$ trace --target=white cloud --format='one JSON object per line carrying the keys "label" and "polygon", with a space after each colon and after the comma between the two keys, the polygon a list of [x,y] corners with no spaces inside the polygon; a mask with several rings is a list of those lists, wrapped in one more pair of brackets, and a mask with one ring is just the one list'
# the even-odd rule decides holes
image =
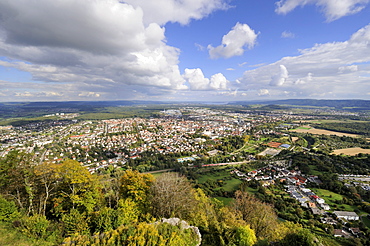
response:
{"label": "white cloud", "polygon": [[82,92],[77,95],[80,97],[100,97],[100,94],[99,93],[91,92]]}
{"label": "white cloud", "polygon": [[356,65],[351,65],[349,66],[342,66],[338,68],[338,73],[343,73],[354,72],[358,71],[358,66]]}
{"label": "white cloud", "polygon": [[212,75],[210,79],[204,77],[204,75],[201,69],[199,68],[195,68],[197,69],[185,69],[184,78],[188,81],[191,90],[222,90],[226,89],[229,82],[225,77],[225,76],[220,73],[213,75]]}
{"label": "white cloud", "polygon": [[258,34],[253,30],[246,24],[237,23],[228,34],[224,35],[222,39],[222,44],[216,47],[212,47],[211,45],[208,45],[209,54],[212,59],[216,59],[221,57],[226,58],[230,58],[230,57],[243,55],[246,47],[250,49],[254,47],[256,43],[256,41]]}
{"label": "white cloud", "polygon": [[218,90],[223,90],[227,88],[228,81],[223,74],[219,73],[216,74],[211,76],[210,83],[209,85],[211,89]]}
{"label": "white cloud", "polygon": [[143,9],[144,15],[144,21],[146,24],[153,23],[157,23],[163,25],[168,22],[177,22],[184,25],[189,23],[192,19],[194,20],[198,20],[203,18],[211,13],[216,10],[225,9],[229,8],[227,1],[223,0],[180,0],[182,1],[174,0],[125,0],[124,2],[136,7]]}
{"label": "white cloud", "polygon": [[258,96],[266,96],[270,94],[269,90],[267,89],[260,89],[258,93]]}
{"label": "white cloud", "polygon": [[284,31],[281,35],[282,38],[294,38],[295,36],[295,34],[291,32],[287,31]]}
{"label": "white cloud", "polygon": [[300,50],[301,54],[294,57],[285,57],[274,63],[251,70],[245,71],[243,78],[240,78],[239,88],[245,90],[257,90],[270,87],[274,89],[274,96],[279,94],[284,95],[283,90],[298,97],[307,97],[320,96],[324,97],[361,98],[366,98],[365,92],[367,92],[370,84],[370,77],[368,76],[370,57],[370,24],[354,33],[347,41],[320,44],[308,49]]}
{"label": "white cloud", "polygon": [[328,21],[333,21],[340,18],[345,16],[350,15],[357,13],[363,9],[370,1],[370,0],[281,0],[276,3],[276,7],[275,12],[279,14],[286,14],[290,12],[296,8],[300,6],[302,7],[308,4],[314,4],[320,8],[324,13]]}
{"label": "white cloud", "polygon": [[296,84],[305,84],[313,80],[313,75],[312,73],[308,73],[306,77],[304,78],[299,78],[293,83]]}
{"label": "white cloud", "polygon": [[[170,22],[178,22],[186,25],[191,19],[201,19],[216,10],[229,8],[225,0],[165,0],[153,1],[143,0],[137,1],[101,0],[40,0],[36,1],[18,0],[16,1],[0,1],[0,56],[7,57],[7,61],[0,61],[0,65],[13,68],[30,73],[33,80],[43,82],[51,82],[68,83],[68,87],[62,89],[77,89],[89,92],[89,86],[96,86],[95,96],[99,95],[116,94],[116,99],[126,94],[132,96],[131,89],[139,87],[143,91],[150,93],[168,94],[172,91],[188,89],[178,67],[180,50],[167,44],[163,24]],[[79,95],[75,93],[69,93],[70,98],[76,99]],[[31,95],[24,92],[19,95]],[[49,90],[54,90],[52,85]]]}
{"label": "white cloud", "polygon": [[280,65],[280,70],[279,74],[273,76],[270,82],[270,85],[273,86],[281,86],[285,83],[289,76],[287,68],[283,65]]}

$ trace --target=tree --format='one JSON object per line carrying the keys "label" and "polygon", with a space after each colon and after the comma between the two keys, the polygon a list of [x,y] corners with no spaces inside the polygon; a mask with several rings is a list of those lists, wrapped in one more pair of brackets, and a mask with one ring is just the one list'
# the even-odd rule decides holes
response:
{"label": "tree", "polygon": [[280,242],[282,246],[312,246],[319,245],[315,243],[315,238],[313,234],[307,229],[304,229],[302,228],[295,232],[290,233],[289,232],[281,242]]}
{"label": "tree", "polygon": [[277,216],[272,206],[268,204],[262,202],[247,192],[237,191],[235,194],[235,200],[232,206],[234,210],[241,213],[243,220],[250,224],[251,228],[255,231],[257,238],[262,239],[269,239],[274,237],[274,232],[278,225]]}
{"label": "tree", "polygon": [[25,153],[16,151],[12,151],[4,158],[0,160],[0,188],[3,193],[6,197],[10,197],[16,201],[20,209],[25,210],[27,214],[32,214],[34,211],[33,200],[35,195],[34,192],[33,167],[31,157],[30,155]]}
{"label": "tree", "polygon": [[58,181],[59,177],[58,169],[59,165],[48,162],[45,162],[38,165],[34,168],[34,173],[36,177],[37,182],[41,185],[37,186],[40,191],[38,195],[40,204],[39,207],[39,214],[41,214],[45,216],[47,207],[47,203],[49,199],[53,194],[52,192],[55,190],[57,181]]}
{"label": "tree", "polygon": [[212,200],[206,196],[202,190],[197,189],[195,193],[195,198],[197,202],[196,208],[191,219],[191,223],[198,227],[202,235],[202,245],[217,245],[221,246],[234,245],[248,245],[249,242],[255,241],[256,236],[253,230],[248,230],[249,226],[242,219],[241,214],[233,209],[226,207],[218,200]]}
{"label": "tree", "polygon": [[15,204],[13,201],[8,201],[0,195],[0,221],[11,221],[19,216],[16,205]]}
{"label": "tree", "polygon": [[57,174],[60,178],[58,188],[58,196],[54,198],[54,209],[57,214],[64,213],[68,212],[71,209],[77,209],[81,212],[91,212],[96,205],[99,201],[100,196],[98,188],[99,182],[93,175],[89,173],[87,169],[78,162],[73,160],[65,160],[58,168]]}
{"label": "tree", "polygon": [[190,183],[185,177],[181,176],[177,173],[164,173],[155,180],[151,188],[151,195],[150,199],[152,216],[159,218],[179,217],[183,219],[187,219],[194,210],[196,203],[194,196],[194,192]]}
{"label": "tree", "polygon": [[61,222],[62,221],[63,222],[65,233],[68,235],[73,235],[84,234],[88,235],[89,233],[89,221],[90,217],[86,217],[86,213],[81,213],[76,209],[72,209],[67,213],[62,214]]}
{"label": "tree", "polygon": [[148,196],[150,192],[150,188],[155,178],[150,174],[141,174],[137,171],[130,170],[126,170],[120,179],[120,193],[123,198],[129,198],[140,206],[141,209],[145,210],[148,205]]}
{"label": "tree", "polygon": [[236,242],[237,242],[239,246],[250,246],[254,245],[257,241],[257,238],[255,234],[254,230],[251,229],[249,225],[245,225],[247,226],[242,226],[236,229]]}

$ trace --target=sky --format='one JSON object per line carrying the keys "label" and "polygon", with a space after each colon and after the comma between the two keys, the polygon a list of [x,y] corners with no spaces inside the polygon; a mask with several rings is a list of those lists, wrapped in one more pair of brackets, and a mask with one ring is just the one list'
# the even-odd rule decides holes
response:
{"label": "sky", "polygon": [[370,0],[154,0],[0,0],[0,102],[38,101],[95,101],[118,100],[194,101],[216,102],[289,99],[370,99]]}

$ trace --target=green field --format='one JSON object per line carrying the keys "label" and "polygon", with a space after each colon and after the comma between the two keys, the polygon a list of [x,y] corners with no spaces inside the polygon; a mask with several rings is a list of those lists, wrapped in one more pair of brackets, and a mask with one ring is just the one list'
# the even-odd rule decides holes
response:
{"label": "green field", "polygon": [[322,189],[312,188],[311,190],[317,194],[320,197],[324,199],[328,202],[327,200],[342,200],[343,198],[343,196],[339,194],[332,192],[328,190]]}
{"label": "green field", "polygon": [[223,185],[220,187],[214,189],[214,190],[218,190],[222,188],[225,191],[229,192],[236,191],[239,187],[239,185],[243,182],[240,180],[232,177],[230,173],[230,168],[226,167],[210,167],[212,168],[203,169],[203,172],[197,180],[199,184],[200,183],[202,184],[208,181],[213,181],[217,182],[217,181],[222,179]]}
{"label": "green field", "polygon": [[225,183],[222,187],[214,189],[217,190],[222,188],[226,191],[230,192],[238,190],[239,187],[242,182],[241,180],[234,178],[230,179],[232,180],[228,180],[223,183]]}
{"label": "green field", "polygon": [[321,172],[317,170],[316,171],[316,166],[314,165],[308,165],[310,169],[310,174],[313,175],[317,176],[322,174],[322,172]]}
{"label": "green field", "polygon": [[295,129],[300,129],[307,130],[311,129],[311,127],[299,127]]}
{"label": "green field", "polygon": [[[311,190],[317,195],[325,200],[325,201],[331,208],[331,210],[336,210],[353,211],[358,208],[357,206],[353,206],[346,204],[339,204],[335,201],[342,200],[343,198],[343,196],[334,192],[323,189],[312,188]],[[337,208],[334,207],[336,206]]]}
{"label": "green field", "polygon": [[361,219],[364,224],[369,228],[370,228],[370,219],[366,216],[362,216]]}
{"label": "green field", "polygon": [[214,198],[220,201],[225,205],[228,205],[232,202],[233,198],[220,197],[216,197]]}

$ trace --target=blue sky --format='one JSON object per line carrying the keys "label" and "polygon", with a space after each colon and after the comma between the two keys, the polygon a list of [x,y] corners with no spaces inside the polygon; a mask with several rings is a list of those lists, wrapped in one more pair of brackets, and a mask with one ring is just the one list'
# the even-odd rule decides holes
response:
{"label": "blue sky", "polygon": [[236,101],[299,98],[328,99],[370,99],[370,0],[276,0],[262,1],[240,0],[125,0],[1,0],[0,5],[0,101],[128,100],[199,101]]}

